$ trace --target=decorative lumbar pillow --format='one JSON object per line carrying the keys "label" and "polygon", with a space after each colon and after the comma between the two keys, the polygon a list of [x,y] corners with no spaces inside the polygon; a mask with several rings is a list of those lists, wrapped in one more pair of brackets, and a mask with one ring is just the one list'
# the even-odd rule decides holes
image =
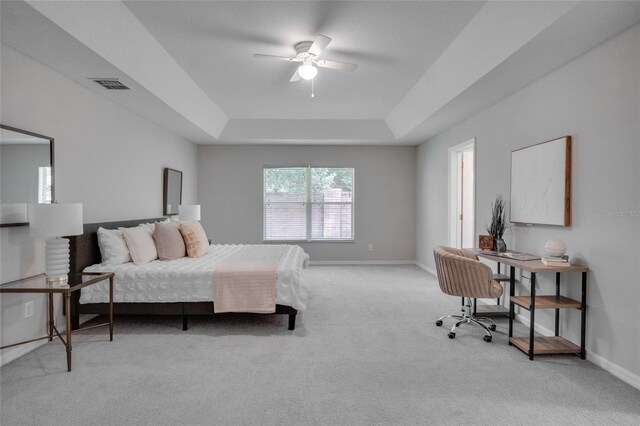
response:
{"label": "decorative lumbar pillow", "polygon": [[122,231],[118,229],[107,229],[100,227],[97,232],[99,248],[101,253],[102,261],[102,265],[117,265],[129,262],[132,260],[126,243],[124,239]]}
{"label": "decorative lumbar pillow", "polygon": [[183,222],[185,223],[180,223],[179,228],[185,243],[187,254],[190,257],[195,258],[203,256],[208,251],[208,240],[204,230],[199,222]]}
{"label": "decorative lumbar pillow", "polygon": [[152,235],[155,242],[159,260],[171,260],[181,258],[186,256],[186,250],[185,243],[177,223],[160,223],[155,223],[155,229]]}
{"label": "decorative lumbar pillow", "polygon": [[137,265],[147,263],[158,258],[158,253],[152,236],[152,232],[147,226],[137,226],[139,227],[127,228],[119,228],[122,232],[133,261]]}

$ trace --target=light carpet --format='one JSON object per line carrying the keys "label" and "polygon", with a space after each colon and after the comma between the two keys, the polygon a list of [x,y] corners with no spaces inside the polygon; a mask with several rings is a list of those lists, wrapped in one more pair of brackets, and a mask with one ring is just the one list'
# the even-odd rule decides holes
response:
{"label": "light carpet", "polygon": [[[49,343],[1,368],[1,425],[266,425],[481,424],[506,425],[533,424],[561,425],[608,424],[640,424],[640,392],[589,362],[574,356],[540,357],[532,362],[520,351],[507,345],[507,319],[500,319],[492,344],[482,341],[483,330],[465,325],[454,340],[447,339],[447,330],[433,325],[438,316],[459,311],[460,299],[441,294],[434,277],[414,266],[313,266],[304,272],[313,293],[307,310],[298,315],[296,331],[287,331],[287,316],[235,315],[191,318],[189,331],[183,333],[179,317],[117,317],[114,341],[109,343],[105,328],[75,334],[72,372],[66,372],[65,352],[61,343]],[[526,330],[520,324],[515,331],[523,335]]]}

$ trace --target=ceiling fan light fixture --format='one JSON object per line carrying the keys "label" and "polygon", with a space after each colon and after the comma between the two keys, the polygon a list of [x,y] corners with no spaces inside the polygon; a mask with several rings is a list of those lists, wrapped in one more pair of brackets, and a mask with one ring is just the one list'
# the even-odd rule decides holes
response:
{"label": "ceiling fan light fixture", "polygon": [[318,71],[316,67],[315,67],[311,64],[302,64],[298,69],[298,73],[300,77],[306,80],[311,80],[316,76]]}

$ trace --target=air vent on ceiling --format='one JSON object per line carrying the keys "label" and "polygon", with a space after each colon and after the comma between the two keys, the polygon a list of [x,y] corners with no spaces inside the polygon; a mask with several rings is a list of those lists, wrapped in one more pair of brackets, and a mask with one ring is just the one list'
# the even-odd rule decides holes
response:
{"label": "air vent on ceiling", "polygon": [[106,89],[111,90],[129,90],[131,89],[122,83],[117,79],[94,78],[90,78],[90,79]]}

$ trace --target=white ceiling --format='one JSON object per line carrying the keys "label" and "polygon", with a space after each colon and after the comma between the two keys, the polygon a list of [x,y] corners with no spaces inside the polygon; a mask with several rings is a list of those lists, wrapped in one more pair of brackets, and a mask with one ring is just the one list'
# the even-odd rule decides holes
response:
{"label": "white ceiling", "polygon": [[[414,145],[502,99],[623,30],[640,21],[640,2],[402,2],[232,1],[23,2],[1,2],[1,43],[9,45],[144,117],[196,143],[396,144]],[[293,56],[295,43],[314,39],[318,33],[333,38],[321,58],[358,63],[358,69],[352,73],[321,68],[315,80],[316,97],[311,99],[309,82],[289,83],[296,65],[285,62],[253,59],[252,53]],[[134,90],[112,94],[89,81],[89,77],[117,77]]]}

